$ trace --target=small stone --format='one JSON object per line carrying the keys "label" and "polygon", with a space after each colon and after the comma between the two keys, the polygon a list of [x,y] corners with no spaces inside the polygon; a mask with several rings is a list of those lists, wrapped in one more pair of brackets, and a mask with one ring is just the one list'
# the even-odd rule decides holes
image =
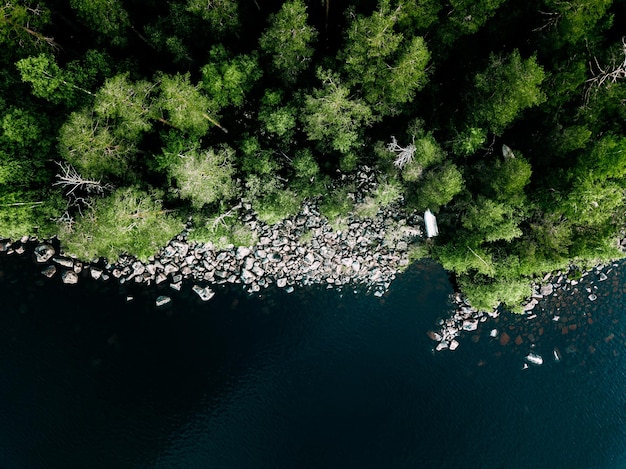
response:
{"label": "small stone", "polygon": [[55,249],[51,245],[47,244],[41,244],[34,249],[34,253],[35,257],[37,263],[44,263],[51,259],[55,253]]}
{"label": "small stone", "polygon": [[52,265],[49,265],[40,272],[46,277],[49,278],[53,277],[56,272],[56,266]]}
{"label": "small stone", "polygon": [[450,342],[449,347],[449,349],[452,351],[456,350],[460,344],[459,343],[456,339],[454,339]]}
{"label": "small stone", "polygon": [[244,284],[250,284],[256,280],[256,276],[251,272],[249,270],[243,269],[242,270],[241,275],[241,279]]}
{"label": "small stone", "polygon": [[182,282],[180,281],[178,282],[170,283],[170,288],[176,291],[180,291],[182,287]]}
{"label": "small stone", "polygon": [[431,330],[430,329],[427,333],[428,336],[431,340],[436,341],[438,342],[442,340],[442,336],[438,333]]}
{"label": "small stone", "polygon": [[236,259],[241,260],[248,256],[251,252],[251,250],[247,247],[243,246],[239,246],[236,251]]}
{"label": "small stone", "polygon": [[599,281],[603,281],[607,280],[608,277],[607,276],[605,273],[601,272],[598,279]]}
{"label": "small stone", "polygon": [[283,277],[284,278],[281,278],[277,279],[276,283],[277,287],[282,288],[284,288],[287,284],[287,279]]}
{"label": "small stone", "polygon": [[542,296],[548,296],[552,294],[554,290],[554,288],[552,284],[546,284],[541,287],[540,292]]}
{"label": "small stone", "polygon": [[496,329],[492,329],[490,332],[490,337],[494,338],[497,337],[498,333],[498,330]]}
{"label": "small stone", "polygon": [[64,284],[77,284],[78,282],[78,274],[77,274],[72,270],[67,270],[62,272],[61,277],[62,280]]}
{"label": "small stone", "polygon": [[597,300],[597,295],[596,295],[592,293],[592,294],[589,295],[588,298],[590,301],[594,301]]}
{"label": "small stone", "polygon": [[158,307],[162,307],[167,305],[171,303],[171,301],[172,301],[170,297],[163,295],[159,296],[158,296],[155,302],[156,306]]}
{"label": "small stone", "polygon": [[69,258],[61,257],[53,257],[52,259],[56,264],[66,268],[72,269],[74,264],[73,260]]}
{"label": "small stone", "polygon": [[215,293],[215,292],[211,290],[209,286],[203,287],[198,286],[200,285],[194,285],[192,289],[199,297],[202,301],[207,301],[214,297]]}
{"label": "small stone", "polygon": [[477,330],[478,324],[478,320],[473,319],[471,320],[464,320],[463,322],[462,329],[466,331],[472,331]]}

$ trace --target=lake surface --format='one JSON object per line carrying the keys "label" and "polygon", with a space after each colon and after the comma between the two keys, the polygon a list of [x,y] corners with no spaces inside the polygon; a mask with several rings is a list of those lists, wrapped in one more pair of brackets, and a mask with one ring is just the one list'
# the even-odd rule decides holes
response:
{"label": "lake surface", "polygon": [[[434,354],[427,333],[437,319],[449,313],[451,287],[443,270],[432,262],[417,263],[395,281],[385,298],[318,288],[286,293],[278,291],[256,299],[233,290],[219,294],[207,304],[200,304],[191,294],[150,291],[121,291],[117,286],[85,281],[76,286],[62,286],[58,278],[47,281],[29,261],[4,257],[0,259],[0,468],[405,468],[424,467],[449,468],[626,468],[626,350],[624,346],[624,265],[611,270],[606,281],[589,283],[599,299],[589,302],[584,285],[545,301],[536,320],[506,317],[482,324],[479,331],[463,337],[457,351]],[[531,350],[544,356],[544,365],[523,370],[524,356]],[[154,298],[163,292],[174,297],[171,308],[154,309]],[[504,331],[512,337],[507,345],[499,343]],[[559,363],[552,358],[555,346],[563,355]],[[488,336],[495,327],[499,337]]]}

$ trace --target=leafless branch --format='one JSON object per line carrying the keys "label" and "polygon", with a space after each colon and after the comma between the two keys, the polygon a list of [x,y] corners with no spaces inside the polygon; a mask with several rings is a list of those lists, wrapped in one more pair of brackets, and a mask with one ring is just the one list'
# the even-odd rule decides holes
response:
{"label": "leafless branch", "polygon": [[69,163],[56,162],[60,169],[60,173],[56,175],[57,180],[53,185],[58,185],[68,189],[67,196],[76,195],[75,191],[82,191],[88,194],[95,194],[100,195],[104,193],[105,189],[109,189],[108,185],[103,185],[100,180],[92,180],[83,178]]}
{"label": "leafless branch", "polygon": [[392,136],[392,142],[387,145],[387,149],[391,152],[396,153],[396,158],[393,164],[400,169],[413,160],[416,149],[414,142],[405,147],[401,147],[396,140],[395,136]]}
{"label": "leafless branch", "polygon": [[588,102],[590,94],[593,89],[597,89],[608,84],[617,82],[619,80],[626,78],[626,37],[622,37],[622,55],[618,58],[614,56],[608,65],[601,66],[596,56],[594,56],[592,61],[590,61],[590,69],[593,76],[585,82],[588,84],[585,93],[585,102]]}

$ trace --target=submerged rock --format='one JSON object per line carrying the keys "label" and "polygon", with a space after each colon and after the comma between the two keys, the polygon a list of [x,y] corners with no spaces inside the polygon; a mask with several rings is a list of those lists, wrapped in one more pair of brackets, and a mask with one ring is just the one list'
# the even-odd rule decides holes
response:
{"label": "submerged rock", "polygon": [[192,289],[198,296],[202,301],[207,301],[214,297],[215,293],[215,292],[211,290],[209,286],[203,287],[198,286],[200,285],[194,285]]}
{"label": "submerged rock", "polygon": [[530,363],[538,366],[543,364],[543,359],[541,355],[531,352],[524,358]]}
{"label": "submerged rock", "polygon": [[171,303],[171,301],[172,301],[170,297],[163,295],[159,296],[158,296],[155,302],[155,305],[158,307],[162,307],[167,305]]}

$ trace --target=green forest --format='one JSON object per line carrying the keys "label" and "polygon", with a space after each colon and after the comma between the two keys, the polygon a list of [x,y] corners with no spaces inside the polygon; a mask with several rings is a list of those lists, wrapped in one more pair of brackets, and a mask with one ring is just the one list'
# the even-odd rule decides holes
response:
{"label": "green forest", "polygon": [[157,251],[189,223],[191,239],[205,240],[224,235],[247,239],[233,209],[243,198],[269,225],[296,213],[304,199],[316,199],[324,216],[336,220],[355,210],[351,175],[365,168],[375,171],[379,187],[368,198],[368,214],[393,203],[402,212],[430,210],[437,215],[440,235],[424,245],[420,253],[440,261],[477,308],[490,308],[501,302],[514,310],[531,292],[531,283],[546,273],[575,265],[581,268],[622,256],[626,176],[626,2],[604,0],[48,0],[8,0],[0,5],[0,237],[59,236],[66,251],[88,260],[97,256],[114,258],[123,251],[144,259]]}

